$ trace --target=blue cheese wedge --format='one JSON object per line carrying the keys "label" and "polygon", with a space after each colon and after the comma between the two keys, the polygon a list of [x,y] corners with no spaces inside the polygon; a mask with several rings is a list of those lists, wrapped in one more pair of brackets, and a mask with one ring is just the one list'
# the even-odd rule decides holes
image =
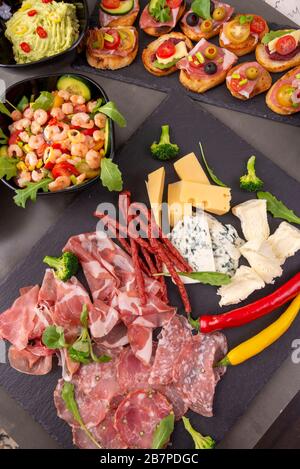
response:
{"label": "blue cheese wedge", "polygon": [[231,283],[223,286],[218,289],[217,294],[221,296],[220,306],[225,306],[239,303],[247,298],[256,290],[263,288],[265,284],[263,280],[251,267],[245,266],[240,266],[237,270],[235,274],[232,278]]}

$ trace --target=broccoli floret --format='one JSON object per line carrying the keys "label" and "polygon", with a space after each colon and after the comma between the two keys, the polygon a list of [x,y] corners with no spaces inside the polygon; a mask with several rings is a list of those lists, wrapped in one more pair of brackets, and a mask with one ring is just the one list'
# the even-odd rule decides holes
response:
{"label": "broccoli floret", "polygon": [[256,175],[255,168],[255,164],[256,158],[255,156],[251,156],[248,161],[247,164],[247,169],[248,173],[240,178],[240,187],[245,190],[252,192],[256,191],[261,190],[264,184],[262,180]]}
{"label": "broccoli floret", "polygon": [[151,152],[153,156],[157,159],[162,160],[167,160],[172,159],[178,156],[179,152],[179,148],[177,144],[172,144],[170,141],[169,129],[169,125],[163,125],[160,139],[159,143],[155,142],[151,145]]}
{"label": "broccoli floret", "polygon": [[182,417],[183,423],[185,428],[191,436],[194,442],[195,448],[196,449],[212,449],[214,448],[216,443],[215,442],[209,435],[205,437],[195,430],[190,423],[189,419],[185,417]]}
{"label": "broccoli floret", "polygon": [[79,264],[77,256],[71,252],[64,252],[61,257],[56,257],[46,256],[42,261],[55,270],[56,277],[64,282],[68,280],[78,272]]}

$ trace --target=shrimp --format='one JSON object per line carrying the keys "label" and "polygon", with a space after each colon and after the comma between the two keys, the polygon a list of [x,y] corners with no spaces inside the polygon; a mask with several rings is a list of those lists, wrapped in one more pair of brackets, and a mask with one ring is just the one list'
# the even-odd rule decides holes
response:
{"label": "shrimp", "polygon": [[73,143],[71,146],[71,154],[72,156],[76,156],[85,157],[89,150],[88,146],[84,143]]}
{"label": "shrimp", "polygon": [[105,134],[104,130],[97,130],[93,132],[93,140],[94,138],[95,142],[97,142],[105,140]]}
{"label": "shrimp", "polygon": [[8,148],[8,156],[12,158],[14,157],[21,158],[23,155],[23,150],[16,144],[10,144]]}
{"label": "shrimp", "polygon": [[68,160],[70,156],[69,154],[62,154],[56,161],[56,163],[61,163],[67,161],[68,161]]}
{"label": "shrimp", "polygon": [[80,95],[73,95],[70,97],[70,101],[71,101],[73,105],[80,105],[85,104],[86,101],[84,97]]}
{"label": "shrimp", "polygon": [[31,180],[31,173],[28,171],[22,171],[18,177],[17,176],[16,182],[19,187],[23,188],[27,186],[27,185]]}
{"label": "shrimp", "polygon": [[69,176],[59,176],[52,182],[48,185],[50,191],[53,192],[59,191],[64,189],[70,186],[71,184],[71,180]]}
{"label": "shrimp", "polygon": [[27,107],[24,111],[23,115],[24,117],[29,119],[32,120],[34,115],[34,111],[31,107]]}
{"label": "shrimp", "polygon": [[77,113],[83,112],[86,113],[87,111],[87,106],[84,104],[80,105],[75,105],[74,107],[74,111],[73,109],[74,114]]}
{"label": "shrimp", "polygon": [[80,184],[84,182],[86,178],[86,173],[84,173],[80,174],[77,178],[77,184]]}
{"label": "shrimp", "polygon": [[89,150],[85,158],[88,165],[91,169],[98,169],[100,166],[101,157],[99,153],[94,150]]}
{"label": "shrimp", "polygon": [[[67,139],[68,135],[69,127],[70,129],[69,125],[65,124],[59,124],[61,125],[57,128],[59,129],[58,131],[53,133],[52,138],[53,142],[60,142]],[[55,125],[54,127],[56,127]]]}
{"label": "shrimp", "polygon": [[106,122],[107,118],[104,114],[100,113],[97,113],[94,117],[94,121],[96,126],[101,129],[105,127]]}
{"label": "shrimp", "polygon": [[34,182],[38,182],[42,180],[45,176],[45,173],[43,171],[39,170],[33,170],[31,174],[32,179]]}
{"label": "shrimp", "polygon": [[59,96],[65,100],[65,101],[69,101],[70,99],[70,93],[66,90],[62,90],[58,91],[58,96]]}
{"label": "shrimp", "polygon": [[31,125],[31,130],[32,134],[36,135],[40,133],[41,133],[42,129],[42,127],[38,122],[34,121],[33,121]]}
{"label": "shrimp", "polygon": [[28,132],[24,131],[20,133],[19,136],[19,137],[22,141],[23,142],[28,143],[30,138],[30,134],[29,136]]}
{"label": "shrimp", "polygon": [[15,132],[16,130],[15,123],[11,124],[8,126],[8,129],[11,134]]}
{"label": "shrimp", "polygon": [[14,125],[16,130],[22,130],[28,128],[30,128],[31,124],[31,123],[30,119],[26,118],[23,118],[18,121],[16,121]]}
{"label": "shrimp", "polygon": [[87,113],[81,112],[80,113],[74,114],[72,118],[71,123],[74,127],[75,126],[81,127],[85,129],[90,129],[94,127],[94,123],[93,121]]}
{"label": "shrimp", "polygon": [[34,136],[36,135],[31,136],[28,143],[31,148],[36,150],[44,144],[45,142],[44,138],[42,134],[37,134],[39,135]]}
{"label": "shrimp", "polygon": [[38,124],[42,125],[46,124],[46,123],[48,119],[48,115],[46,111],[42,109],[37,109],[34,113],[34,122],[35,120]]}
{"label": "shrimp", "polygon": [[62,121],[65,117],[65,115],[61,108],[57,107],[53,107],[50,113],[52,117],[58,119],[56,120]]}
{"label": "shrimp", "polygon": [[95,141],[94,141],[93,137],[89,136],[86,136],[85,141],[86,145],[87,143],[88,149],[92,149],[95,145]]}
{"label": "shrimp", "polygon": [[21,120],[23,116],[22,117],[22,113],[18,110],[14,110],[11,114],[11,116],[12,120],[16,122],[17,121]]}
{"label": "shrimp", "polygon": [[35,168],[38,162],[38,158],[35,152],[30,152],[26,154],[25,161],[26,165],[29,167]]}
{"label": "shrimp", "polygon": [[67,115],[72,114],[74,110],[72,103],[67,102],[69,103],[64,103],[62,106],[62,112]]}
{"label": "shrimp", "polygon": [[97,101],[89,101],[87,104],[87,108],[88,112],[91,112],[89,113],[93,112],[94,109],[97,103]]}

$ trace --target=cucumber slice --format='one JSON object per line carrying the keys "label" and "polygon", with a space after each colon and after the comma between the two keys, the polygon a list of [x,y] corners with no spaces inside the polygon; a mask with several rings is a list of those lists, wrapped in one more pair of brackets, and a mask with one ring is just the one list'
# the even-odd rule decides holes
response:
{"label": "cucumber slice", "polygon": [[105,135],[104,152],[104,156],[106,156],[110,145],[110,120],[109,117],[106,121],[105,130]]}
{"label": "cucumber slice", "polygon": [[69,75],[64,75],[59,78],[59,79],[57,83],[57,89],[60,90],[65,90],[69,92],[71,94],[80,95],[84,97],[87,102],[91,99],[91,92],[88,83],[83,79],[82,78]]}
{"label": "cucumber slice", "polygon": [[105,12],[111,15],[115,16],[124,15],[128,13],[133,9],[134,5],[134,0],[123,0],[125,1],[121,1],[120,5],[118,8],[112,9],[107,8],[100,4],[100,8]]}

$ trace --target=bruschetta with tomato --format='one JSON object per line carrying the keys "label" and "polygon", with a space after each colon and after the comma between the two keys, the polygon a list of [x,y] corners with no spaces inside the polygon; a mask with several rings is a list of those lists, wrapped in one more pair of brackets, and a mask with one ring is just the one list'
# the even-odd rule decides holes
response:
{"label": "bruschetta with tomato", "polygon": [[293,69],[288,72],[276,82],[274,84],[268,92],[266,98],[266,103],[271,110],[278,114],[285,115],[290,115],[295,113],[300,112],[300,66]]}
{"label": "bruschetta with tomato", "polygon": [[231,21],[227,22],[221,27],[219,39],[220,46],[224,47],[240,57],[250,53],[255,50],[258,43],[269,30],[267,22],[260,16],[252,14],[238,14]]}
{"label": "bruschetta with tomato", "polygon": [[184,13],[185,9],[185,0],[150,0],[149,4],[145,8],[142,13],[140,19],[140,28],[146,33],[152,36],[158,37],[164,34],[167,34],[172,31]]}
{"label": "bruschetta with tomato", "polygon": [[268,71],[264,69],[261,65],[256,62],[244,62],[246,63],[239,64],[232,68],[228,73],[226,79],[226,85],[231,94],[236,98],[242,100],[247,100],[253,98],[253,97],[266,91],[272,86],[272,78]]}
{"label": "bruschetta with tomato", "polygon": [[132,26],[134,23],[138,15],[140,7],[139,6],[139,0],[101,0],[99,7],[99,18],[100,26],[103,27],[128,26]]}
{"label": "bruschetta with tomato", "polygon": [[172,32],[162,36],[149,44],[144,50],[142,54],[142,60],[145,68],[152,74],[158,76],[164,76],[169,75],[177,71],[176,65],[179,60],[188,55],[188,53],[193,47],[192,42],[181,33],[177,32]]}
{"label": "bruschetta with tomato", "polygon": [[121,26],[113,28],[95,28],[88,31],[87,37],[86,54],[88,63],[94,68],[103,69],[109,69],[113,70],[125,67],[131,64],[137,55],[138,49],[138,34],[135,27]]}
{"label": "bruschetta with tomato", "polygon": [[180,59],[176,66],[180,71],[179,80],[188,89],[197,93],[202,93],[224,82],[228,72],[238,59],[236,55],[226,49],[218,47],[202,38],[184,59]]}
{"label": "bruschetta with tomato", "polygon": [[208,39],[219,34],[221,28],[224,23],[229,21],[234,12],[234,8],[226,3],[215,0],[194,0],[191,5],[190,9],[186,12],[180,22],[180,26],[184,34],[193,41],[198,41],[202,38]]}
{"label": "bruschetta with tomato", "polygon": [[262,37],[262,43],[257,46],[256,51],[256,60],[270,72],[282,72],[296,66],[300,65],[300,29],[298,30],[283,30],[271,31]]}

